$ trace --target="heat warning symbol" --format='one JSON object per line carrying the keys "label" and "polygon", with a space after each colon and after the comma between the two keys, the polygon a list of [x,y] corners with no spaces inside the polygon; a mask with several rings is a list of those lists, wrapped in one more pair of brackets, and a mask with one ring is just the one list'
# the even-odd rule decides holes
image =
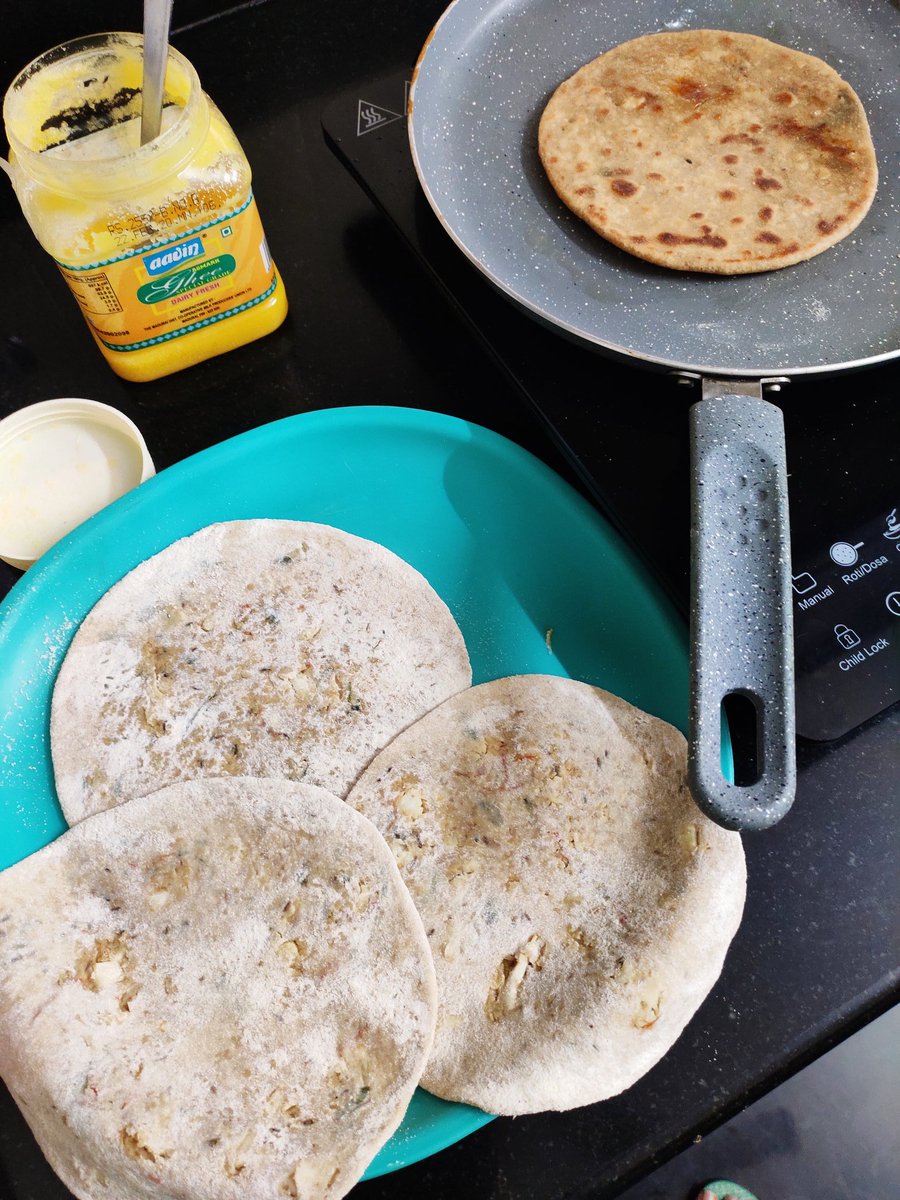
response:
{"label": "heat warning symbol", "polygon": [[358,137],[403,118],[402,114],[367,101],[360,99],[358,105],[357,133]]}

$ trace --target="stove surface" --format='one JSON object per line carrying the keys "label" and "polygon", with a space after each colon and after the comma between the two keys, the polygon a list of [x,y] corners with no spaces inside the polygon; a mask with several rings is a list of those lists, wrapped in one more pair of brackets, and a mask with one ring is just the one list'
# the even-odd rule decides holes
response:
{"label": "stove surface", "polygon": [[[361,403],[425,408],[479,423],[524,445],[583,490],[629,540],[686,612],[688,525],[687,410],[694,396],[668,378],[610,360],[564,339],[509,307],[451,244],[418,190],[408,157],[403,119],[407,71],[444,0],[391,0],[375,9],[351,0],[302,7],[289,0],[182,0],[174,42],[198,68],[205,89],[231,121],[250,157],[269,241],[291,298],[292,312],[283,328],[260,342],[154,384],[126,385],[104,366],[54,265],[26,229],[11,189],[0,187],[0,244],[10,286],[0,291],[0,416],[48,396],[85,395],[119,407],[141,427],[160,470],[220,441],[283,416]],[[896,705],[833,741],[800,740],[797,802],[778,827],[745,839],[751,889],[743,922],[717,985],[669,1055],[627,1093],[587,1109],[494,1121],[438,1155],[359,1186],[364,1200],[458,1200],[461,1180],[471,1196],[529,1200],[604,1200],[713,1128],[890,1006],[898,998],[895,926],[897,789],[900,713]],[[897,473],[896,370],[887,368],[837,380],[793,384],[781,397],[788,426],[796,571],[815,580],[801,600],[832,586],[835,592],[796,611],[861,638],[828,661],[843,696],[885,652],[865,654],[882,636],[837,601],[869,599],[873,615],[888,566],[874,567],[849,584],[840,579],[879,557],[870,551],[897,499],[886,485]],[[11,1096],[0,1087],[0,1195],[5,1200],[72,1200],[44,1159]],[[0,46],[8,77],[50,44],[85,32],[82,9],[57,1],[23,10]],[[92,5],[94,28],[115,28],[118,9],[108,0]],[[840,541],[861,556],[853,567],[834,562],[829,549]],[[12,588],[20,574],[0,563],[0,595]],[[332,151],[355,173],[390,223],[367,200]],[[861,652],[866,660],[844,670],[839,663]],[[860,721],[865,705],[839,720]],[[332,150],[320,137],[322,113]],[[821,707],[838,713],[835,697]]]}
{"label": "stove surface", "polygon": [[[647,562],[683,613],[687,612],[689,575],[687,407],[699,397],[699,384],[674,373],[616,360],[539,322],[496,291],[451,242],[420,192],[409,149],[405,116],[409,86],[405,75],[395,75],[350,91],[327,110],[323,124],[331,147],[397,228],[470,327],[504,369],[571,466],[583,489]],[[792,541],[798,735],[815,741],[836,740],[900,700],[900,404],[900,359],[867,370],[828,378],[801,376],[766,395],[783,409],[787,443]]]}
{"label": "stove surface", "polygon": [[[780,405],[785,418],[791,510],[798,715],[798,786],[795,807],[776,828],[745,838],[749,876],[747,910],[723,975],[697,1019],[662,1063],[632,1089],[600,1106],[601,1127],[587,1113],[566,1115],[571,1172],[556,1173],[549,1191],[558,1196],[614,1196],[626,1182],[739,1110],[897,1000],[896,941],[884,926],[895,890],[891,863],[900,734],[900,624],[894,595],[900,588],[900,554],[893,534],[897,513],[900,363],[894,362],[851,375],[798,379],[768,397]],[[322,115],[326,142],[392,224],[443,293],[451,308],[512,382],[524,408],[536,415],[565,471],[633,546],[687,618],[689,585],[688,409],[699,394],[675,377],[607,357],[558,333],[514,308],[453,245],[418,188],[405,130],[406,76],[398,73],[344,91]],[[530,1185],[527,1129],[519,1122],[523,1195]],[[559,1120],[547,1114],[534,1120],[558,1129]],[[494,1135],[505,1144],[514,1134],[500,1130]]]}

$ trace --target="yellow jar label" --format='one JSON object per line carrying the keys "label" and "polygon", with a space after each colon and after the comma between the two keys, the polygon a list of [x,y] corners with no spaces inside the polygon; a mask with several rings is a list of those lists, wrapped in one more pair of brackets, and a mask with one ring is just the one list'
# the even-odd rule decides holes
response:
{"label": "yellow jar label", "polygon": [[252,194],[241,208],[189,229],[178,236],[91,265],[78,267],[57,263],[93,331],[108,350],[124,352],[146,349],[222,321],[262,303],[274,293],[278,281]]}

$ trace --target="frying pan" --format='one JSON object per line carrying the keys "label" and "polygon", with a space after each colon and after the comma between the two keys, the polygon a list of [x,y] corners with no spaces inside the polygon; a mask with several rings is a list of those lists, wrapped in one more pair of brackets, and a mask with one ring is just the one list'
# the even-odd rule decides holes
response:
{"label": "frying pan", "polygon": [[[691,408],[692,507],[691,680],[689,771],[692,793],[703,811],[729,828],[762,829],[780,820],[793,801],[795,782],[791,583],[784,437],[781,411],[763,397],[796,375],[848,371],[900,355],[897,291],[898,235],[896,81],[898,23],[893,0],[634,0],[455,0],[442,16],[420,54],[410,95],[410,141],[415,169],[429,202],[451,238],[491,283],[528,314],[572,338],[630,362],[699,382],[703,398]],[[599,53],[643,33],[686,28],[717,28],[756,34],[827,60],[857,90],[869,117],[881,171],[878,195],[864,222],[843,242],[805,263],[763,274],[726,277],[671,271],[631,257],[594,234],[564,207],[547,182],[537,154],[537,125],[544,106],[558,84]],[[720,716],[724,699],[740,695],[755,714],[759,771],[754,783],[741,786],[725,781],[720,768]]]}

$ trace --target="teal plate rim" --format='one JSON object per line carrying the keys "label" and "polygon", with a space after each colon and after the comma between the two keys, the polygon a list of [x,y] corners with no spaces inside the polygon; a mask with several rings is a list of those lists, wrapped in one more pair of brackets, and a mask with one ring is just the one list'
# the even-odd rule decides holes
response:
{"label": "teal plate rim", "polygon": [[[55,674],[80,621],[105,591],[129,570],[176,539],[215,521],[266,517],[318,521],[382,543],[419,570],[448,604],[466,638],[476,683],[510,674],[537,673],[571,676],[604,687],[687,731],[687,629],[646,569],[597,511],[556,473],[522,447],[477,424],[424,409],[352,406],[301,413],[249,430],[167,468],[95,515],[46,553],[16,584],[0,607],[0,869],[59,837],[66,827],[56,799],[49,748],[49,708]],[[420,1160],[454,1143],[494,1118],[479,1110],[439,1099],[418,1089],[398,1130],[374,1158],[363,1178],[372,1178]]]}

